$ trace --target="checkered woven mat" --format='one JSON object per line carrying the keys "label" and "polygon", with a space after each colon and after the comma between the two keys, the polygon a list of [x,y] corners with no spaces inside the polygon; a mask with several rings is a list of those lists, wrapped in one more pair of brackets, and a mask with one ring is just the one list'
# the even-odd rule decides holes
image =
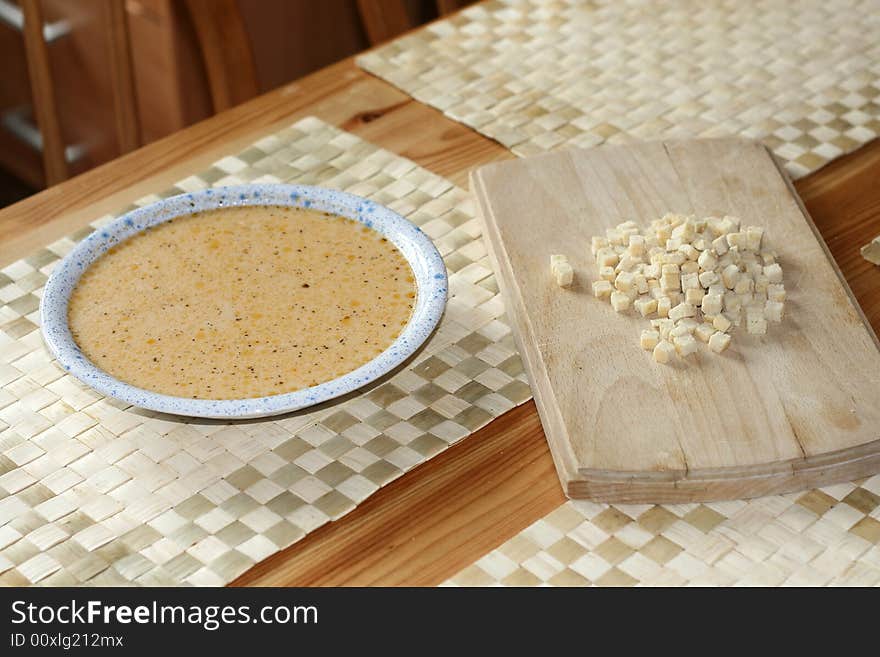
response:
{"label": "checkered woven mat", "polygon": [[235,423],[175,418],[132,408],[96,393],[67,374],[46,354],[38,326],[38,306],[42,287],[53,266],[81,239],[114,217],[104,216],[75,234],[0,270],[0,585],[221,585],[323,524],[343,516],[374,491],[531,396],[468,196],[450,183],[405,159],[308,117],[160,193],[138,200],[138,206],[184,191],[245,182],[292,182],[331,186],[374,199],[418,223],[440,249],[450,274],[450,300],[440,326],[418,357],[395,376],[356,395],[306,413]]}
{"label": "checkered woven mat", "polygon": [[675,505],[607,505],[575,500],[566,503],[450,579],[445,586],[576,586],[599,585],[620,586],[741,585],[764,586],[877,586],[880,582],[880,474],[867,480],[803,492],[744,501]]}
{"label": "checkered woven mat", "polygon": [[358,57],[359,66],[401,88],[406,93],[525,156],[567,145],[590,147],[606,141],[616,143],[636,139],[738,135],[762,140],[781,158],[790,174],[797,179],[880,135],[880,0],[494,0],[477,5]]}

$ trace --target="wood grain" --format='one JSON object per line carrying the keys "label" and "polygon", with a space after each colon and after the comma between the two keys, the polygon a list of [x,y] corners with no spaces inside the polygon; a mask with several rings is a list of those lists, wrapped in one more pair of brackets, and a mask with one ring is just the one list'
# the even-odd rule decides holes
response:
{"label": "wood grain", "polygon": [[134,150],[140,145],[140,127],[138,115],[130,37],[125,4],[116,0],[102,0],[101,12],[105,28],[114,112],[116,138],[121,155]]}
{"label": "wood grain", "polygon": [[[851,480],[880,471],[880,351],[874,335],[781,170],[763,144],[739,139],[655,142],[562,151],[528,159],[488,165],[472,173],[472,182],[501,284],[562,484],[570,496],[629,503],[687,502],[750,497]],[[733,346],[721,357],[702,350],[687,360],[662,368],[637,346],[637,335],[648,323],[633,313],[622,317],[589,292],[598,275],[587,246],[588,238],[633,217],[644,223],[669,211],[705,216],[733,214],[762,227],[785,269],[788,295],[786,320],[766,337],[736,331]],[[567,253],[579,277],[572,289],[563,291],[553,284],[547,262],[551,253]]]}
{"label": "wood grain", "polygon": [[[374,584],[436,585],[511,537],[564,501],[533,403],[508,413],[439,458],[434,458],[376,494],[364,507],[325,527],[238,579],[240,585],[345,585],[369,579]],[[508,150],[413,100],[383,82],[361,72],[348,59],[143,148],[108,165],[90,171],[0,211],[0,267],[106,213],[113,211],[150,191],[160,189],[294,119],[311,114],[403,155],[463,186],[470,167],[512,157]],[[795,185],[875,329],[880,329],[880,267],[872,267],[857,255],[858,247],[880,231],[880,139],[801,180]],[[491,455],[472,470],[466,483],[474,498],[450,497],[442,500],[445,515],[438,525],[431,549],[413,553],[398,549],[400,544],[387,537],[385,518],[375,511],[394,501],[403,517],[417,518],[413,512],[428,489],[416,484],[434,481],[456,466],[457,451],[490,439],[503,441],[505,452],[516,455],[507,464],[508,470],[526,470],[539,456],[547,466],[523,478],[493,479],[497,464]],[[492,512],[470,513],[483,496],[519,501],[517,510],[502,519]],[[469,514],[468,533],[459,531],[454,519]],[[356,563],[345,562],[367,561],[370,565],[359,570]],[[405,486],[412,486],[412,495],[400,495]],[[431,576],[414,576],[423,570]],[[403,569],[408,576],[393,575]]]}
{"label": "wood grain", "polygon": [[257,73],[249,38],[237,2],[233,0],[184,0],[195,29],[208,79],[214,110],[220,112],[252,98],[258,94]]}
{"label": "wood grain", "polygon": [[386,41],[413,28],[413,22],[409,15],[406,0],[383,0],[379,3],[375,0],[357,0],[357,5],[365,31],[371,45],[376,45]]}
{"label": "wood grain", "polygon": [[22,0],[21,4],[24,16],[24,38],[35,118],[42,136],[42,151],[44,174],[47,185],[53,185],[66,179],[68,175],[64,143],[60,125],[51,65],[47,45],[43,36],[43,14],[40,0]]}

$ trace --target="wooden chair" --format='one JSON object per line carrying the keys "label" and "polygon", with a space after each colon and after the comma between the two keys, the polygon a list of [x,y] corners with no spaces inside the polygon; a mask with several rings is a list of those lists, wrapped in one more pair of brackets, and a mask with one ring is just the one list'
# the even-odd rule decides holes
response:
{"label": "wooden chair", "polygon": [[[375,45],[395,37],[416,27],[417,23],[413,14],[413,3],[405,0],[357,0],[358,9],[370,44]],[[435,0],[437,14],[441,17],[454,12],[471,3],[474,0]]]}
{"label": "wooden chair", "polygon": [[[45,38],[43,13],[40,0],[19,0],[24,19],[23,33],[31,90],[34,115],[41,137],[43,169],[46,185],[50,186],[65,180],[69,174],[65,153],[66,149],[62,133],[49,56],[49,47]],[[130,44],[123,0],[93,0],[96,4],[100,3],[100,14],[107,40],[108,55],[111,72],[116,136],[120,151],[124,153],[137,148],[140,143],[138,115],[132,70]]]}
{"label": "wooden chair", "polygon": [[220,112],[256,96],[259,91],[255,61],[250,42],[239,7],[236,0],[186,0],[185,4],[195,30],[206,72],[214,111]]}

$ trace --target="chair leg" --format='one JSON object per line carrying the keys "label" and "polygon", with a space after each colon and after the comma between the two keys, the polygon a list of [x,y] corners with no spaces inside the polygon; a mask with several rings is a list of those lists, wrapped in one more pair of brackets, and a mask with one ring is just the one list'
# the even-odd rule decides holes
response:
{"label": "chair leg", "polygon": [[256,66],[249,38],[236,0],[184,0],[194,26],[205,66],[215,112],[222,111],[256,96],[258,92]]}
{"label": "chair leg", "polygon": [[40,0],[21,0],[20,4],[24,15],[24,41],[31,87],[34,115],[42,137],[42,153],[44,173],[47,187],[68,179],[68,170],[65,155],[65,148],[62,135],[47,45],[43,33],[43,15]]}
{"label": "chair leg", "polygon": [[470,4],[465,0],[435,0],[439,16],[444,16],[459,10],[467,4]]}
{"label": "chair leg", "polygon": [[404,0],[358,0],[357,4],[360,16],[371,45],[375,45],[392,38],[414,27],[413,23],[409,16]]}
{"label": "chair leg", "polygon": [[124,0],[101,0],[101,18],[107,40],[117,142],[121,155],[140,147],[140,128],[131,49],[128,25]]}

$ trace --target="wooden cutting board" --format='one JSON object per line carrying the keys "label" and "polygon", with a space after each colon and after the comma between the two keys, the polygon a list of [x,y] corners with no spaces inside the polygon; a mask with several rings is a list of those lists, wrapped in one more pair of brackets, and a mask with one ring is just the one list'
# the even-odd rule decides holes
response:
{"label": "wooden cutting board", "polygon": [[[880,471],[880,344],[788,180],[764,145],[741,139],[652,142],[566,151],[488,165],[473,171],[471,181],[503,292],[564,491],[571,497],[634,503],[688,502],[751,497],[858,479]],[[766,228],[765,239],[784,268],[788,299],[783,324],[771,324],[767,336],[752,336],[736,329],[731,347],[721,356],[704,350],[670,366],[657,365],[637,341],[649,321],[634,314],[619,314],[591,295],[591,285],[598,277],[589,245],[590,237],[629,218],[645,224],[669,211],[702,216],[731,214]],[[572,289],[556,287],[549,270],[549,255],[566,253],[577,274]]]}

